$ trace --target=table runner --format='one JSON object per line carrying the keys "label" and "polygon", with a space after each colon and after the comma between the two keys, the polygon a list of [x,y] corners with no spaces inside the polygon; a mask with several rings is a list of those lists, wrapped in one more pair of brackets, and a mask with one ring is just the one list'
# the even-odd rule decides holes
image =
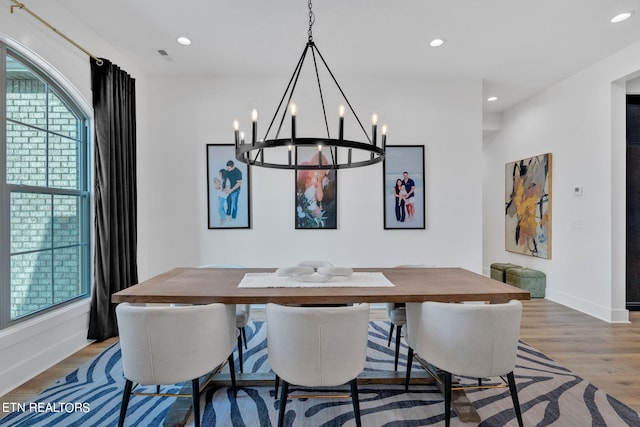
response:
{"label": "table runner", "polygon": [[355,272],[350,276],[335,276],[326,282],[312,282],[299,280],[299,276],[284,277],[278,276],[274,273],[246,273],[237,288],[304,288],[347,287],[395,287],[381,272]]}

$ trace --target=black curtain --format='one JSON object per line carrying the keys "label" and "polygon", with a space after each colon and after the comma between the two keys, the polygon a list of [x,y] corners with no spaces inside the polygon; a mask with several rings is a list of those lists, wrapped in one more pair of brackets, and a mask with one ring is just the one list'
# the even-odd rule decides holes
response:
{"label": "black curtain", "polygon": [[95,249],[94,270],[94,285],[92,295],[88,339],[102,340],[118,335],[115,307],[111,302],[111,295],[138,282],[137,263],[137,210],[135,80],[117,66],[104,58],[99,66],[95,59],[91,59],[91,77],[95,131],[94,156]]}

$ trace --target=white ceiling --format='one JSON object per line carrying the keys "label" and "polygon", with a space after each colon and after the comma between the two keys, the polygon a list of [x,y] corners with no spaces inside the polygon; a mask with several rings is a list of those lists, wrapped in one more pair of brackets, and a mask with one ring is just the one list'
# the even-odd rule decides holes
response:
{"label": "white ceiling", "polygon": [[[316,19],[313,28],[314,40],[336,76],[355,73],[373,74],[393,78],[410,75],[484,79],[485,96],[496,95],[500,99],[493,103],[484,102],[484,111],[502,111],[542,89],[623,48],[640,40],[640,0],[342,0],[316,0],[313,6]],[[90,27],[107,41],[144,63],[150,73],[179,75],[282,74],[283,82],[288,79],[307,40],[308,6],[305,0],[56,0],[60,7]],[[622,23],[612,25],[609,21],[615,14],[635,9],[636,15]],[[428,42],[435,37],[445,38],[448,43],[437,49],[429,47]],[[174,39],[181,35],[189,36],[194,44],[187,47],[179,46]],[[29,0],[25,5],[38,13],[38,4],[51,0]],[[73,28],[58,28],[72,37]],[[158,49],[165,49],[170,56],[160,57]]]}

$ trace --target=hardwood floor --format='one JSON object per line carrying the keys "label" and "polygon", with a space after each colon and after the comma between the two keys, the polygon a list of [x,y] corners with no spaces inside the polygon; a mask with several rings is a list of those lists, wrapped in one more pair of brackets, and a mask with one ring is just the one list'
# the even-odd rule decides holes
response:
{"label": "hardwood floor", "polygon": [[[521,330],[521,338],[532,346],[636,410],[640,412],[640,312],[631,312],[629,324],[610,324],[555,303],[540,298],[525,302]],[[0,398],[0,409],[4,402],[13,403],[26,401],[51,385],[56,380],[94,357],[117,340],[113,338],[104,342],[92,344],[68,358],[9,393]],[[372,310],[371,319],[376,320],[387,320],[386,310],[381,309]],[[252,309],[251,317],[256,320],[264,320],[264,311]],[[6,415],[0,411],[0,417]]]}
{"label": "hardwood floor", "polygon": [[640,312],[630,312],[630,324],[610,324],[552,302],[544,300],[525,301],[521,329],[521,337],[524,341],[608,393],[640,412]]}

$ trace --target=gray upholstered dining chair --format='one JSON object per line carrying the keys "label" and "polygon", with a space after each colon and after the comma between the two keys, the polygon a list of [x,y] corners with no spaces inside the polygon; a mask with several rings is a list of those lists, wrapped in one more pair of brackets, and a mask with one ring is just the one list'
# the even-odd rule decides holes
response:
{"label": "gray upholstered dining chair", "polygon": [[[243,372],[243,352],[242,345],[244,342],[244,348],[247,349],[246,326],[250,318],[250,304],[236,304],[236,326],[240,333],[238,336],[237,345],[238,351],[239,369],[242,374]],[[209,264],[199,267],[202,268],[247,268],[237,264]]]}
{"label": "gray upholstered dining chair", "polygon": [[366,303],[340,307],[295,307],[270,304],[266,305],[267,342],[269,362],[276,375],[276,383],[280,378],[283,382],[279,405],[278,427],[283,425],[289,387],[290,384],[305,387],[332,387],[349,383],[356,425],[361,426],[357,382],[357,377],[363,370],[365,365],[368,337],[369,307]]}
{"label": "gray upholstered dining chair", "polygon": [[[192,386],[193,413],[196,427],[200,426],[200,383],[199,378],[223,367],[228,360],[234,394],[236,389],[233,355],[237,331],[235,324],[235,306],[219,304],[184,306],[144,306],[121,303],[116,308],[124,376],[126,380],[123,395],[118,426],[123,426],[134,385],[167,385],[190,381]],[[154,393],[133,393],[144,395],[154,395]]]}
{"label": "gray upholstered dining chair", "polygon": [[[407,321],[405,338],[409,346],[409,351],[405,387],[408,390],[414,353],[429,364],[444,372],[445,416],[446,427],[450,425],[452,377],[454,375],[481,379],[506,375],[519,426],[523,425],[514,374],[517,356],[522,308],[522,304],[515,299],[508,303],[500,304],[464,304],[429,302],[419,303],[407,303]],[[428,371],[437,377],[434,372]]]}

